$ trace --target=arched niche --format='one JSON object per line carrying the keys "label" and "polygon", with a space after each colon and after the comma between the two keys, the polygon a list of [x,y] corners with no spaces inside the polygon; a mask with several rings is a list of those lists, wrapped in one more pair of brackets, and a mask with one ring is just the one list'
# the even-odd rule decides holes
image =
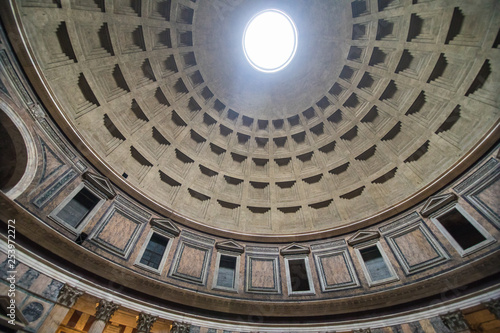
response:
{"label": "arched niche", "polygon": [[37,153],[33,137],[26,126],[24,122],[12,109],[8,104],[0,100],[0,157],[1,161],[0,166],[0,190],[13,200],[26,190],[33,180],[35,176],[37,167]]}

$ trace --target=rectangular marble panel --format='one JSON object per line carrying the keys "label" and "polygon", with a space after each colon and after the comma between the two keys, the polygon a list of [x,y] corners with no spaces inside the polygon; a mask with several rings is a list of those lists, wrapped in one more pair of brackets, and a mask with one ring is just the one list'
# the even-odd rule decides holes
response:
{"label": "rectangular marble panel", "polygon": [[246,292],[267,293],[279,293],[281,292],[279,268],[279,260],[278,256],[271,256],[247,254],[246,261]]}
{"label": "rectangular marble panel", "polygon": [[425,225],[422,220],[418,220],[408,225],[405,225],[392,231],[385,235],[387,241],[397,258],[406,274],[408,275],[431,268],[448,260],[449,256],[443,248]]}
{"label": "rectangular marble panel", "polygon": [[341,253],[337,255],[325,256],[320,259],[320,263],[324,270],[326,281],[328,285],[343,284],[347,283],[352,282],[352,278],[348,271],[346,263],[344,258]]}
{"label": "rectangular marble panel", "polygon": [[359,286],[359,282],[354,270],[352,262],[347,249],[334,249],[318,252],[314,252],[313,255],[320,280],[321,287],[323,292],[351,288]]}
{"label": "rectangular marble panel", "polygon": [[141,230],[148,220],[143,219],[132,211],[125,207],[120,205],[113,204],[99,221],[97,226],[92,233],[90,238],[93,243],[111,252],[116,255],[127,258],[136,242]]}
{"label": "rectangular marble panel", "polygon": [[252,273],[251,279],[251,285],[257,288],[270,289],[275,289],[274,270],[274,259],[253,259],[251,262],[251,268]]}
{"label": "rectangular marble panel", "polygon": [[393,238],[395,243],[398,247],[404,257],[407,261],[409,266],[413,266],[418,265],[437,258],[439,254],[429,241],[426,238],[421,229],[414,229],[406,233]]}
{"label": "rectangular marble panel", "polygon": [[115,247],[121,251],[124,251],[130,239],[134,232],[137,227],[137,223],[131,220],[124,214],[119,211],[115,211],[104,226],[100,232],[97,236],[98,239],[102,241]]}
{"label": "rectangular marble panel", "polygon": [[397,219],[379,228],[380,232],[384,234],[391,232],[391,231],[399,229],[420,219],[420,215],[416,212],[412,212],[412,213]]}
{"label": "rectangular marble panel", "polygon": [[213,246],[205,243],[196,242],[188,238],[181,237],[179,241],[178,245],[170,271],[168,276],[188,282],[205,285],[212,252]]}
{"label": "rectangular marble panel", "polygon": [[201,278],[203,268],[203,264],[208,251],[205,249],[200,249],[196,247],[188,245],[184,245],[183,249],[177,270],[177,273],[182,274],[196,278]]}

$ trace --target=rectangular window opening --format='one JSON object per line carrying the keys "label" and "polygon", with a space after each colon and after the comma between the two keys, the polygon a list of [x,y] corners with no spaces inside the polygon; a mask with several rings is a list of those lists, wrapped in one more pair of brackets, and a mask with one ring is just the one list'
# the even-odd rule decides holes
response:
{"label": "rectangular window opening", "polygon": [[99,203],[100,199],[90,191],[84,187],[58,212],[56,216],[61,220],[75,228],[77,228],[80,224],[95,207]]}
{"label": "rectangular window opening", "polygon": [[437,217],[438,220],[448,232],[455,240],[464,250],[468,249],[486,240],[486,237],[477,230],[466,218],[456,209],[454,208],[449,211]]}
{"label": "rectangular window opening", "polygon": [[139,263],[146,265],[155,269],[158,269],[166,249],[169,239],[156,233],[153,233]]}
{"label": "rectangular window opening", "polygon": [[298,292],[309,291],[311,290],[308,277],[305,261],[304,259],[296,259],[292,260],[288,260],[289,269],[290,273],[290,284],[293,292]]}
{"label": "rectangular window opening", "polygon": [[392,275],[379,250],[377,245],[365,248],[359,250],[362,258],[365,264],[366,269],[367,269],[371,279],[374,282],[387,279],[393,276]]}
{"label": "rectangular window opening", "polygon": [[219,265],[217,280],[217,286],[222,287],[234,289],[235,287],[235,278],[236,270],[237,258],[232,256],[221,255]]}

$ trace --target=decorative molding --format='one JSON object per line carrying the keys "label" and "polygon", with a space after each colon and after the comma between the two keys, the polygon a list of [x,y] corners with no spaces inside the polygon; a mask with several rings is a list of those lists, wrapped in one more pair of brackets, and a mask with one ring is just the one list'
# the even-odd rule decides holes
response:
{"label": "decorative molding", "polygon": [[245,250],[245,248],[241,245],[233,240],[227,240],[225,241],[221,241],[216,243],[215,247],[218,249],[220,249],[232,252],[243,253]]}
{"label": "decorative molding", "polygon": [[440,316],[440,317],[444,325],[453,332],[459,332],[465,330],[469,330],[469,327],[461,311],[458,311],[450,313],[443,315]]}
{"label": "decorative molding", "polygon": [[77,300],[84,292],[79,290],[78,289],[67,284],[65,284],[60,290],[57,298],[57,302],[66,307],[71,308],[73,307]]}
{"label": "decorative molding", "polygon": [[354,330],[353,333],[371,333],[371,329],[369,328],[365,328],[367,329],[362,329]]}
{"label": "decorative molding", "polygon": [[42,121],[41,120],[46,118],[47,116],[46,112],[44,110],[40,105],[41,104],[35,104],[29,109],[34,118],[38,121]]}
{"label": "decorative molding", "polygon": [[488,302],[484,303],[484,304],[489,311],[493,314],[494,314],[497,319],[500,319],[500,299],[495,299],[497,300],[492,300]]}
{"label": "decorative molding", "polygon": [[371,240],[380,238],[380,233],[377,231],[364,231],[360,230],[347,240],[347,243],[351,246],[366,242]]}
{"label": "decorative molding", "polygon": [[420,219],[420,215],[415,211],[386,225],[379,228],[379,231],[383,234],[387,233],[400,228],[415,221]]}
{"label": "decorative molding", "polygon": [[75,165],[81,173],[82,172],[83,172],[88,169],[88,167],[85,163],[80,160],[76,160],[78,161],[75,161]]}
{"label": "decorative molding", "polygon": [[212,245],[212,247],[215,243],[215,239],[204,237],[200,235],[192,233],[188,231],[184,230],[182,230],[182,237],[187,238],[191,240],[200,242],[204,244]]}
{"label": "decorative molding", "polygon": [[[63,167],[65,164],[50,148],[40,136],[38,136],[38,138],[40,142],[42,153],[43,163],[42,174],[38,183],[40,184],[44,182]],[[56,160],[59,164],[58,166],[49,171],[47,169],[47,160],[49,153],[52,157],[52,158]]]}
{"label": "decorative molding", "polygon": [[271,254],[275,254],[279,253],[279,248],[275,247],[262,247],[250,246],[246,246],[245,248],[247,252],[256,253]]}
{"label": "decorative molding", "polygon": [[151,217],[150,213],[142,209],[134,204],[129,200],[123,196],[121,195],[117,195],[115,200],[115,204],[119,206],[123,207],[136,216],[138,220],[145,222],[149,221]]}
{"label": "decorative molding", "polygon": [[[73,161],[77,157],[75,153],[70,149],[71,145],[66,142],[61,136],[59,132],[55,130],[53,125],[51,121],[47,118],[47,113],[40,104],[33,104],[29,109],[34,119],[36,120],[43,131],[64,155],[65,155],[68,160]],[[82,172],[88,167],[84,163],[80,161],[73,162],[77,168]],[[79,164],[83,165],[83,170],[82,168]]]}
{"label": "decorative molding", "polygon": [[286,255],[306,254],[309,254],[311,250],[310,249],[309,247],[303,246],[299,244],[293,243],[285,247],[280,250],[281,255],[285,256]]}
{"label": "decorative molding", "polygon": [[180,233],[180,229],[174,224],[172,220],[165,218],[152,218],[150,221],[151,227],[159,229],[173,235],[174,236],[178,236]]}
{"label": "decorative molding", "polygon": [[0,62],[5,69],[8,76],[11,80],[14,87],[24,102],[29,106],[34,104],[34,102],[23,83],[22,82],[15,69],[7,54],[6,50],[0,50]]}
{"label": "decorative molding", "polygon": [[77,172],[72,169],[70,169],[50,185],[44,190],[36,197],[34,198],[32,202],[34,206],[40,209],[44,207],[47,203],[51,201],[53,197],[57,195],[64,187],[78,176]]}
{"label": "decorative molding", "polygon": [[489,160],[468,177],[452,189],[459,194],[461,194],[466,191],[469,187],[473,185],[483,177],[499,167],[499,161],[492,157]]}
{"label": "decorative molding", "polygon": [[108,178],[98,175],[89,171],[86,171],[82,176],[83,179],[87,181],[91,184],[98,190],[104,194],[108,199],[113,199],[116,195],[116,193],[111,183]]}
{"label": "decorative molding", "polygon": [[97,305],[96,308],[96,315],[95,313],[96,320],[101,320],[107,323],[113,315],[116,310],[118,309],[119,305],[113,303],[113,301],[109,301],[102,299],[101,299]]}
{"label": "decorative molding", "polygon": [[40,119],[38,119],[39,124],[47,135],[68,159],[71,160],[75,158],[76,156],[70,148],[67,148],[71,145],[65,143],[57,133],[52,126],[45,117]]}
{"label": "decorative molding", "polygon": [[189,333],[191,328],[191,324],[186,323],[182,322],[182,323],[177,322],[173,322],[173,324],[170,332],[173,333]]}
{"label": "decorative molding", "polygon": [[452,193],[445,193],[428,198],[423,207],[420,211],[420,213],[423,217],[427,217],[431,215],[433,213],[444,207],[450,203],[457,200],[458,198],[456,194]]}
{"label": "decorative molding", "polygon": [[313,252],[318,251],[330,249],[338,248],[347,246],[346,240],[342,239],[341,240],[331,241],[325,243],[315,244],[310,246]]}
{"label": "decorative molding", "polygon": [[158,318],[157,316],[153,316],[149,314],[143,313],[141,312],[138,317],[137,322],[137,333],[149,333],[153,325],[156,321]]}
{"label": "decorative molding", "polygon": [[0,91],[2,92],[9,97],[13,98],[12,97],[10,93],[9,92],[9,91],[6,86],[3,82],[0,76]]}
{"label": "decorative molding", "polygon": [[[77,187],[72,190],[68,195],[64,196],[64,199],[58,204],[56,208],[49,213],[48,217],[73,235],[73,236],[78,237],[88,223],[100,209],[104,203],[105,199],[102,194],[93,188],[93,186],[87,186],[84,182],[80,182]],[[75,197],[84,188],[90,191],[99,200],[88,214],[80,221],[78,223],[76,227],[70,224],[65,220],[58,216],[59,212],[65,208]]]}

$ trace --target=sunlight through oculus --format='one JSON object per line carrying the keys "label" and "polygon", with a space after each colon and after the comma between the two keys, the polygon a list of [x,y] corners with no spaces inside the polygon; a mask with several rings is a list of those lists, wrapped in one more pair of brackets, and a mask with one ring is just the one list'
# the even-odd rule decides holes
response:
{"label": "sunlight through oculus", "polygon": [[291,18],[281,11],[274,9],[269,9],[261,12],[254,16],[246,26],[243,38],[243,47],[246,58],[253,67],[262,72],[276,72],[286,67],[290,62],[295,54],[297,47],[297,30]]}

